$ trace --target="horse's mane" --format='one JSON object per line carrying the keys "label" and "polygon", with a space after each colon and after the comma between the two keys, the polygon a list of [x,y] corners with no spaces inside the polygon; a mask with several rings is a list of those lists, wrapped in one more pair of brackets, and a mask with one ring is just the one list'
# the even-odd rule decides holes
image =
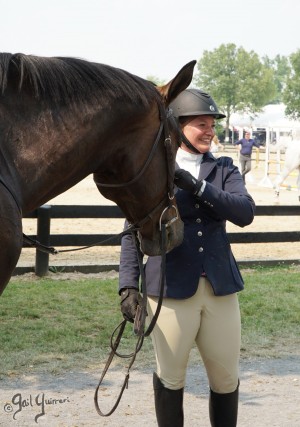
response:
{"label": "horse's mane", "polygon": [[106,65],[90,62],[82,59],[67,57],[42,57],[22,54],[0,53],[0,91],[3,95],[8,87],[12,87],[19,92],[25,91],[31,93],[35,98],[49,102],[67,103],[72,102],[80,103],[95,100],[103,105],[108,101],[119,100],[127,100],[147,106],[154,98],[159,99],[159,94],[152,83],[123,70]]}

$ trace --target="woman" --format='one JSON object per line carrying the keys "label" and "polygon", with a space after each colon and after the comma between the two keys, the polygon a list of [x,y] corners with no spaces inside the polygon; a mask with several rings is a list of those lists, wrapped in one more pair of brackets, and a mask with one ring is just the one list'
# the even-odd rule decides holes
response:
{"label": "woman", "polygon": [[[215,158],[210,152],[211,142],[214,136],[215,120],[223,118],[211,96],[197,89],[188,89],[181,93],[171,106],[174,116],[179,122],[182,132],[182,144],[176,156],[177,168],[175,175],[176,198],[181,217],[185,224],[184,242],[167,254],[164,298],[160,314],[152,335],[158,370],[154,375],[153,380],[157,421],[160,427],[183,427],[183,396],[188,359],[192,346],[196,343],[206,369],[210,388],[209,410],[212,427],[235,427],[237,422],[241,323],[237,292],[243,290],[243,280],[232,253],[226,232],[226,220],[242,227],[252,223],[254,216],[255,204],[245,187],[241,174],[229,157]],[[125,236],[122,240],[120,271],[121,310],[125,318],[133,320],[140,297],[138,292],[139,272],[135,247],[130,236]],[[160,268],[160,257],[148,257],[145,269],[148,298],[148,313],[151,318],[157,306]]]}
{"label": "woman", "polygon": [[216,133],[212,140],[211,145],[210,151],[216,156],[216,152],[217,154],[220,150],[223,151],[224,151],[224,145],[220,143],[218,136],[217,137]]}

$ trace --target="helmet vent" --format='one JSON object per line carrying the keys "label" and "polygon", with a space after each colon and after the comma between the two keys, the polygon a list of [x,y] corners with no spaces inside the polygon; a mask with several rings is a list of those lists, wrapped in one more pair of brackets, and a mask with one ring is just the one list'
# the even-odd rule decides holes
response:
{"label": "helmet vent", "polygon": [[202,90],[197,90],[198,93],[202,96],[208,98],[210,98],[210,95],[205,92],[201,91]]}

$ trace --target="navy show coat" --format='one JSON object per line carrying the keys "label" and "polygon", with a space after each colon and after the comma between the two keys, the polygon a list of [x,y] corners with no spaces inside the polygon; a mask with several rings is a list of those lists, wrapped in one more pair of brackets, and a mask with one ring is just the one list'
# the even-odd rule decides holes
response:
{"label": "navy show coat", "polygon": [[[210,153],[205,153],[201,165],[199,179],[205,179],[206,185],[202,195],[198,197],[180,189],[176,192],[176,199],[181,218],[184,223],[184,239],[182,244],[168,253],[166,257],[166,275],[164,296],[179,299],[189,298],[196,293],[200,276],[206,275],[212,286],[214,293],[218,296],[232,294],[243,289],[244,283],[232,252],[226,232],[226,224],[227,220],[241,227],[248,225],[254,220],[255,204],[245,187],[240,173],[231,158],[222,156],[217,159]],[[134,287],[138,288],[139,278],[139,270],[135,246],[130,235],[122,237],[122,245],[120,262],[119,285],[120,289]],[[161,256],[155,257],[149,257],[145,265],[147,293],[152,296],[159,296],[159,285]]]}

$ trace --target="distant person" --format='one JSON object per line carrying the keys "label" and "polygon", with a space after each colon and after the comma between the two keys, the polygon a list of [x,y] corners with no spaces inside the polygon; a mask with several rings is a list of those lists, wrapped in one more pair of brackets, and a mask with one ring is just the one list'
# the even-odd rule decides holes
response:
{"label": "distant person", "polygon": [[220,151],[224,151],[224,145],[220,143],[219,139],[217,135],[215,135],[212,140],[211,145],[210,151],[214,154],[219,152]]}
{"label": "distant person", "polygon": [[252,154],[253,146],[260,148],[260,147],[259,143],[254,140],[255,139],[250,138],[250,132],[246,132],[245,137],[235,142],[235,145],[241,145],[240,149],[239,158],[241,169],[241,173],[243,178],[244,184],[245,182],[245,175],[250,172],[251,168],[251,158]]}

